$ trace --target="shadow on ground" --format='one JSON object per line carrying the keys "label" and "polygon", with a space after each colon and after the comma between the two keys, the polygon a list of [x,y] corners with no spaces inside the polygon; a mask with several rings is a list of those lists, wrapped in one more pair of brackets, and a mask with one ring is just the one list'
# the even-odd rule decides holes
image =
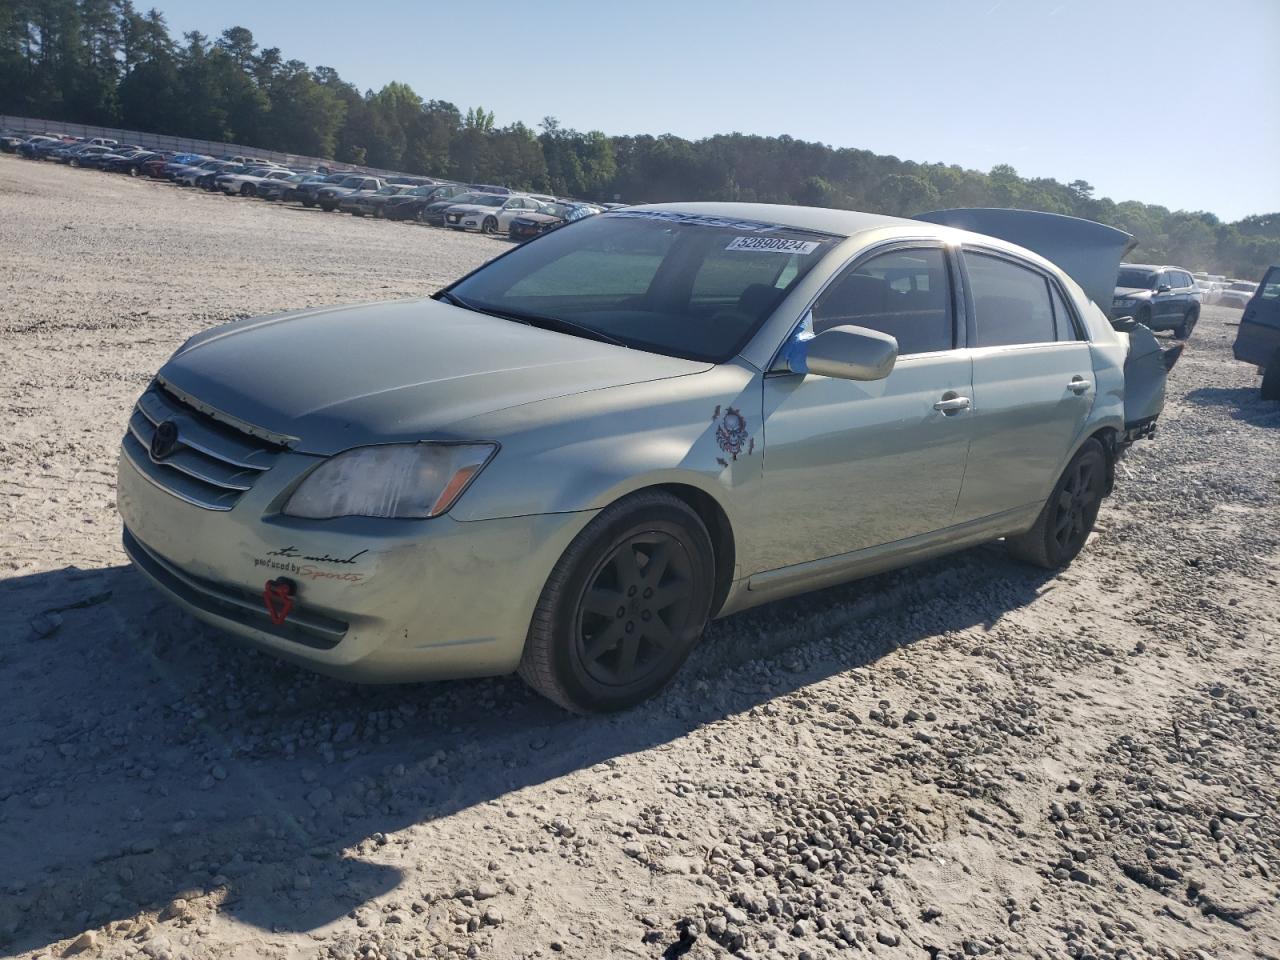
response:
{"label": "shadow on ground", "polygon": [[1194,405],[1223,408],[1235,419],[1259,426],[1280,427],[1280,402],[1263,400],[1257,387],[1251,388],[1199,388],[1186,394],[1187,401]]}
{"label": "shadow on ground", "polygon": [[[1047,576],[1006,561],[1002,546],[994,546],[771,605],[715,623],[675,684],[656,700],[615,718],[573,718],[537,697],[512,678],[417,686],[359,687],[327,679],[237,646],[164,602],[128,566],[88,571],[75,568],[0,581],[0,663],[8,693],[0,707],[0,948],[32,950],[183,897],[226,889],[220,911],[264,930],[312,930],[397,887],[402,872],[342,852],[415,824],[424,824],[546,781],[678,738],[699,726],[743,711],[830,675],[868,664],[925,636],[989,624],[1035,598]],[[848,657],[812,656],[812,643],[839,636]],[[769,672],[735,669],[761,656],[780,666]]]}

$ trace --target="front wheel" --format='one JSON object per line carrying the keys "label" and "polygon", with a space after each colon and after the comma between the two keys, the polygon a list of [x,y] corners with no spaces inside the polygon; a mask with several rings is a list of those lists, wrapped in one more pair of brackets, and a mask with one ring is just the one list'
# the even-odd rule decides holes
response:
{"label": "front wheel", "polygon": [[496,234],[498,227],[498,223],[495,217],[486,217],[482,224],[482,232],[489,235]]}
{"label": "front wheel", "polygon": [[1093,528],[1106,488],[1107,462],[1105,450],[1096,439],[1089,438],[1067,465],[1030,532],[1006,538],[1010,552],[1015,558],[1036,566],[1053,569],[1067,566],[1079,553]]}
{"label": "front wheel", "polygon": [[625,709],[654,695],[674,676],[701,635],[708,621],[714,588],[714,548],[703,521],[686,503],[668,494],[656,491],[636,493],[603,510],[574,540],[549,575],[534,613],[519,669],[520,676],[538,692],[575,713],[601,713]]}

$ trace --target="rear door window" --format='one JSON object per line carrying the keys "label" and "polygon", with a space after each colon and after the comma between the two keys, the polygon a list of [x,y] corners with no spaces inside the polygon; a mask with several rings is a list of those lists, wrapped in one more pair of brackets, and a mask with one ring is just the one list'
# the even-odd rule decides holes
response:
{"label": "rear door window", "polygon": [[1259,287],[1259,297],[1263,300],[1275,300],[1280,299],[1280,267],[1272,267],[1265,276]]}
{"label": "rear door window", "polygon": [[1058,337],[1048,281],[1042,274],[1005,259],[965,250],[965,260],[975,316],[976,346],[985,347],[1056,342]]}

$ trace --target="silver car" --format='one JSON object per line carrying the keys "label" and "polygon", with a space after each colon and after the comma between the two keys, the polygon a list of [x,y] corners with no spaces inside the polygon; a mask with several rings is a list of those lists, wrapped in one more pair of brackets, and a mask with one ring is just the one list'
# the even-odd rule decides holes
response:
{"label": "silver car", "polygon": [[[1115,331],[1104,314],[1127,235],[1085,221],[1012,211],[956,211],[986,231],[853,212],[767,205],[698,203],[625,208],[573,223],[499,257],[429,299],[312,310],[235,322],[192,337],[164,365],[133,411],[119,464],[118,500],[126,548],[139,570],[197,617],[279,655],[352,681],[401,681],[519,672],[533,687],[572,711],[614,711],[651,696],[676,672],[712,617],[1003,537],[1015,556],[1051,569],[1071,562],[1086,541],[1125,444],[1149,432],[1163,404],[1165,364],[1153,337]],[[997,232],[1052,254],[1072,272]]]}

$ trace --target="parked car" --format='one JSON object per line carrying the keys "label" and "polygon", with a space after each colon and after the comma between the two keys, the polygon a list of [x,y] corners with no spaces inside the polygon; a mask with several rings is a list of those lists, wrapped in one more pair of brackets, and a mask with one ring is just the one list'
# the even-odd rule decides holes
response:
{"label": "parked car", "polygon": [[381,218],[386,203],[392,198],[403,194],[415,188],[411,185],[399,184],[386,184],[375,192],[357,191],[340,198],[338,202],[338,210],[358,216],[370,215]]}
{"label": "parked car", "polygon": [[541,210],[521,213],[511,220],[508,232],[510,238],[523,242],[555,229],[567,223],[598,214],[603,210],[599,207],[591,204],[575,202],[556,201],[543,205]]}
{"label": "parked car", "polygon": [[269,167],[251,169],[241,173],[224,173],[214,177],[214,188],[229,195],[238,195],[251,197],[256,195],[259,187],[265,182],[273,180],[286,180],[294,175],[293,171],[284,168]]}
{"label": "parked car", "polygon": [[109,172],[126,173],[134,178],[143,175],[145,166],[150,163],[158,161],[163,161],[167,154],[144,151],[127,157],[121,157],[104,162],[102,168]]}
{"label": "parked car", "polygon": [[491,234],[508,231],[512,220],[519,215],[540,210],[543,205],[530,197],[514,195],[472,194],[472,199],[456,203],[445,210],[444,225],[454,230],[475,231]]}
{"label": "parked car", "polygon": [[316,174],[306,174],[294,173],[285,178],[265,180],[257,185],[256,194],[258,198],[270,201],[287,199],[289,194],[294,191],[297,186],[303,183],[324,180],[323,176]]}
{"label": "parked car", "polygon": [[17,154],[27,159],[43,159],[44,154],[65,144],[61,139],[50,136],[34,135],[19,143],[16,149]]}
{"label": "parked car", "polygon": [[1244,310],[1258,289],[1258,285],[1247,281],[1231,280],[1219,294],[1219,305]]}
{"label": "parked car", "polygon": [[11,153],[16,153],[20,145],[28,139],[27,135],[17,131],[6,130],[0,133],[0,151]]}
{"label": "parked car", "polygon": [[316,205],[318,192],[328,187],[340,185],[353,176],[349,171],[335,174],[330,174],[317,181],[307,182],[296,185],[295,194],[287,199],[296,199],[305,207],[311,208]]}
{"label": "parked car", "polygon": [[1189,273],[1179,267],[1132,264],[1121,264],[1116,283],[1111,313],[1112,319],[1129,315],[1152,330],[1172,330],[1179,339],[1188,339],[1198,320],[1200,309],[1200,293]]}
{"label": "parked car", "polygon": [[215,160],[197,166],[184,168],[176,171],[172,181],[183,186],[198,187],[202,186],[209,187],[212,183],[213,178],[222,173],[230,171],[248,169],[231,161],[223,161]]}
{"label": "parked car", "polygon": [[133,145],[106,148],[106,152],[82,153],[79,157],[79,166],[95,169],[103,169],[105,164],[115,160],[145,152],[141,147]]}
{"label": "parked car", "polygon": [[1193,275],[1195,284],[1201,294],[1201,303],[1206,306],[1217,305],[1224,285],[1220,280],[1207,277],[1197,277]]}
{"label": "parked car", "polygon": [[442,185],[416,187],[387,201],[383,209],[384,218],[392,220],[415,220],[420,218],[425,208],[430,204],[440,201],[454,202],[461,194],[468,192],[468,188],[459,184],[440,184]]}
{"label": "parked car", "polygon": [[1262,378],[1261,395],[1263,400],[1280,400],[1280,266],[1271,266],[1244,308],[1233,349],[1235,359],[1256,365]]}
{"label": "parked car", "polygon": [[[1037,229],[1040,254],[1001,239],[1013,211],[981,211],[988,233],[840,210],[728,203],[640,206],[587,218],[496,258],[428,300],[321,309],[236,322],[192,337],[166,362],[138,402],[122,444],[117,492],[125,549],[147,579],[196,616],[273,653],[348,679],[392,682],[514,672],[571,711],[620,710],[653,694],[675,674],[712,617],[1003,537],[1015,557],[1048,569],[1068,565],[1085,544],[1125,446],[1161,413],[1165,370],[1158,348],[1137,358],[1132,335],[1117,331],[1091,300],[1107,301],[1125,234],[1096,224]],[[1072,266],[1072,277],[1046,257],[1057,249]]]}
{"label": "parked car", "polygon": [[74,167],[79,167],[86,164],[90,159],[111,152],[110,147],[92,144],[86,144],[65,150],[53,152],[49,157],[57,162]]}
{"label": "parked car", "polygon": [[384,185],[380,179],[374,177],[362,175],[347,176],[339,183],[325,186],[316,192],[315,201],[325,212],[332,212],[337,209],[338,204],[341,199],[353,193],[360,192],[374,192],[380,190]]}
{"label": "parked car", "polygon": [[167,160],[150,162],[143,167],[148,176],[158,179],[172,179],[173,175],[180,169],[201,164],[207,162],[213,162],[213,158],[198,154],[180,153],[172,156]]}

